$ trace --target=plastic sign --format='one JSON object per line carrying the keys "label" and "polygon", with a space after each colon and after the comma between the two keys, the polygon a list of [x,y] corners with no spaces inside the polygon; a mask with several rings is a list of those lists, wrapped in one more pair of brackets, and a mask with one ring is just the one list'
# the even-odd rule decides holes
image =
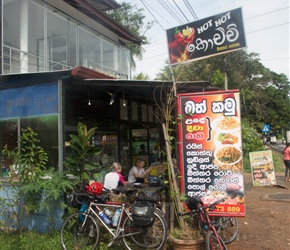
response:
{"label": "plastic sign", "polygon": [[255,186],[259,186],[276,185],[276,181],[274,169],[274,165],[272,155],[272,151],[268,150],[266,151],[252,152],[249,154],[252,173],[253,185]]}
{"label": "plastic sign", "polygon": [[241,7],[233,10],[229,11],[193,22],[175,27],[167,30],[167,37],[169,54],[170,64],[176,64],[199,59],[232,51],[244,48],[246,45]]}
{"label": "plastic sign", "polygon": [[270,132],[270,125],[268,124],[263,124],[262,127],[262,132]]}
{"label": "plastic sign", "polygon": [[178,126],[179,163],[183,192],[190,197],[200,197],[205,204],[209,204],[223,198],[226,199],[224,203],[219,204],[217,209],[211,213],[216,215],[227,216],[237,216],[242,217],[246,214],[244,205],[245,199],[244,192],[243,169],[240,110],[239,90],[232,90],[230,91],[222,91],[195,93],[177,94],[177,104],[178,114],[183,118],[179,121]]}

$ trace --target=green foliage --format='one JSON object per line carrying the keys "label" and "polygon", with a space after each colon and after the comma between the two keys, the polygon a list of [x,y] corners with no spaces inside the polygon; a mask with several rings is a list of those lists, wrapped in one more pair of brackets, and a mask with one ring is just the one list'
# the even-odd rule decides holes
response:
{"label": "green foliage", "polygon": [[19,147],[17,147],[10,151],[7,145],[5,145],[2,151],[3,155],[12,160],[13,164],[10,169],[15,170],[10,172],[12,179],[17,177],[18,174],[20,177],[20,182],[23,183],[32,181],[37,178],[41,175],[41,171],[45,168],[48,158],[47,153],[37,144],[39,143],[38,134],[29,127],[26,129],[22,129],[22,133],[19,137],[18,142]]}
{"label": "green foliage", "polygon": [[96,127],[87,130],[87,126],[80,122],[79,122],[77,126],[78,135],[72,134],[70,135],[71,139],[70,143],[71,153],[65,157],[64,165],[69,173],[79,177],[79,179],[87,179],[92,178],[92,173],[98,169],[99,165],[98,165],[92,161],[88,160],[88,157],[93,156],[102,152],[102,149],[94,146],[95,145],[90,145],[91,140],[95,133]]}
{"label": "green foliage", "polygon": [[[281,131],[289,126],[290,120],[290,85],[289,80],[286,75],[273,72],[262,65],[259,60],[258,54],[254,53],[246,53],[246,51],[241,50],[189,63],[173,67],[173,72],[176,82],[195,81],[209,81],[213,86],[224,90],[224,73],[227,72],[228,84],[228,89],[239,89],[240,93],[241,116],[247,118],[251,125],[256,131],[260,131],[262,124],[267,123],[271,125],[271,131]],[[157,80],[170,80],[172,79],[169,65],[166,65],[157,76]]]}
{"label": "green foliage", "polygon": [[149,80],[149,76],[146,74],[142,72],[141,73],[134,75],[133,78],[135,80]]}
{"label": "green foliage", "polygon": [[2,192],[7,197],[1,196],[0,199],[0,214],[3,219],[1,223],[3,227],[17,228],[21,236],[23,230],[21,223],[24,218],[36,211],[40,212],[46,209],[49,213],[49,219],[51,232],[55,229],[55,224],[53,214],[54,207],[58,205],[64,207],[65,205],[62,198],[65,191],[73,188],[75,184],[68,180],[61,174],[53,170],[54,169],[45,170],[45,166],[48,159],[46,152],[38,145],[39,141],[37,133],[30,128],[26,129],[23,129],[18,141],[19,146],[10,151],[6,145],[3,150],[3,154],[12,160],[11,172],[9,172],[8,187],[2,187]]}
{"label": "green foliage", "polygon": [[[115,10],[111,10],[106,12],[110,17],[120,24],[121,24],[127,29],[142,40],[142,46],[150,43],[145,35],[148,30],[152,28],[154,21],[144,23],[145,17],[143,8],[138,8],[137,5],[126,2],[120,2],[121,8]],[[144,49],[139,45],[134,44],[130,43],[131,44],[125,44],[125,48],[126,47],[131,50],[133,56],[138,57],[136,58],[142,59]],[[135,69],[136,63],[132,57],[132,65]]]}
{"label": "green foliage", "polygon": [[264,150],[263,142],[262,141],[259,135],[251,126],[246,120],[242,120],[242,136],[243,156],[243,161],[244,171],[247,172],[251,172],[251,168],[250,164],[249,155],[250,152],[254,152]]}
{"label": "green foliage", "polygon": [[12,160],[12,165],[10,166],[9,179],[8,177],[9,188],[3,188],[3,193],[6,193],[6,198],[1,197],[1,214],[7,221],[11,227],[16,227],[20,234],[22,233],[21,223],[24,217],[36,210],[36,209],[41,198],[40,194],[35,189],[26,190],[25,187],[33,183],[35,188],[39,182],[39,179],[42,175],[42,170],[44,169],[48,159],[47,153],[38,145],[39,141],[38,134],[28,127],[27,129],[22,129],[22,133],[18,139],[18,144],[19,146],[10,151],[6,144],[2,151],[4,156]]}
{"label": "green foliage", "polygon": [[59,207],[66,208],[66,205],[63,199],[64,193],[68,190],[73,190],[76,184],[76,180],[68,180],[64,174],[57,172],[52,168],[43,172],[43,176],[37,183],[33,182],[28,183],[20,187],[24,193],[33,193],[37,194],[41,198],[36,209],[39,212],[44,212],[42,211],[48,212],[49,230],[52,234],[55,230],[55,223],[56,225],[55,219],[56,219],[53,213],[55,206]]}

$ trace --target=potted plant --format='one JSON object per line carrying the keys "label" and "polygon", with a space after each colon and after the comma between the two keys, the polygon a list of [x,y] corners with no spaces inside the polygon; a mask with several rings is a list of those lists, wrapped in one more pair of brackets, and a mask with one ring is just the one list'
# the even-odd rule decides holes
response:
{"label": "potted plant", "polygon": [[184,250],[188,249],[193,250],[202,250],[203,248],[204,239],[201,234],[200,231],[191,227],[186,226],[186,227],[182,229],[180,228],[176,228],[172,230],[169,237],[169,241],[171,244],[173,250]]}

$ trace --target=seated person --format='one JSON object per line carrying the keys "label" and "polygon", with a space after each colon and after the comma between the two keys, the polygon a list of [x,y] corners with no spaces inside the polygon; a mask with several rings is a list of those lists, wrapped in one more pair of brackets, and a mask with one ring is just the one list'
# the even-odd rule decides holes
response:
{"label": "seated person", "polygon": [[138,158],[135,163],[135,167],[134,165],[129,172],[128,179],[128,183],[131,183],[136,182],[137,178],[146,178],[149,174],[152,168],[151,165],[145,172],[144,168],[145,164],[145,160],[141,158]]}
{"label": "seated person", "polygon": [[120,163],[116,162],[114,162],[110,168],[111,172],[110,172],[105,175],[104,182],[104,187],[107,188],[111,189],[115,188],[119,186],[124,186],[126,183],[121,173],[122,169],[122,167]]}

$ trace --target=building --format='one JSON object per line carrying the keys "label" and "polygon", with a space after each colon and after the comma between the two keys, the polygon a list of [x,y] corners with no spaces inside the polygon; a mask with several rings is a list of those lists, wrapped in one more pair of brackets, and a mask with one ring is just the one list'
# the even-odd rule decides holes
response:
{"label": "building", "polygon": [[[62,171],[66,148],[70,139],[69,135],[76,132],[76,126],[78,122],[83,122],[89,127],[98,127],[93,143],[104,147],[103,154],[95,160],[104,166],[108,166],[115,161],[120,161],[126,173],[139,153],[140,144],[144,144],[147,151],[146,157],[148,161],[154,161],[154,151],[162,144],[162,136],[160,128],[160,113],[154,102],[153,92],[164,83],[151,81],[131,81],[131,53],[124,45],[128,43],[141,44],[141,40],[106,15],[103,11],[120,7],[114,0],[1,0],[1,15],[0,100],[1,104],[0,119],[0,148],[7,144],[11,149],[17,146],[17,138],[23,128],[30,127],[38,133],[41,141],[41,145],[49,155],[49,166]],[[202,81],[197,83],[189,83],[179,91],[204,91],[210,84]],[[7,171],[9,162],[2,157],[1,164],[2,173]]]}

